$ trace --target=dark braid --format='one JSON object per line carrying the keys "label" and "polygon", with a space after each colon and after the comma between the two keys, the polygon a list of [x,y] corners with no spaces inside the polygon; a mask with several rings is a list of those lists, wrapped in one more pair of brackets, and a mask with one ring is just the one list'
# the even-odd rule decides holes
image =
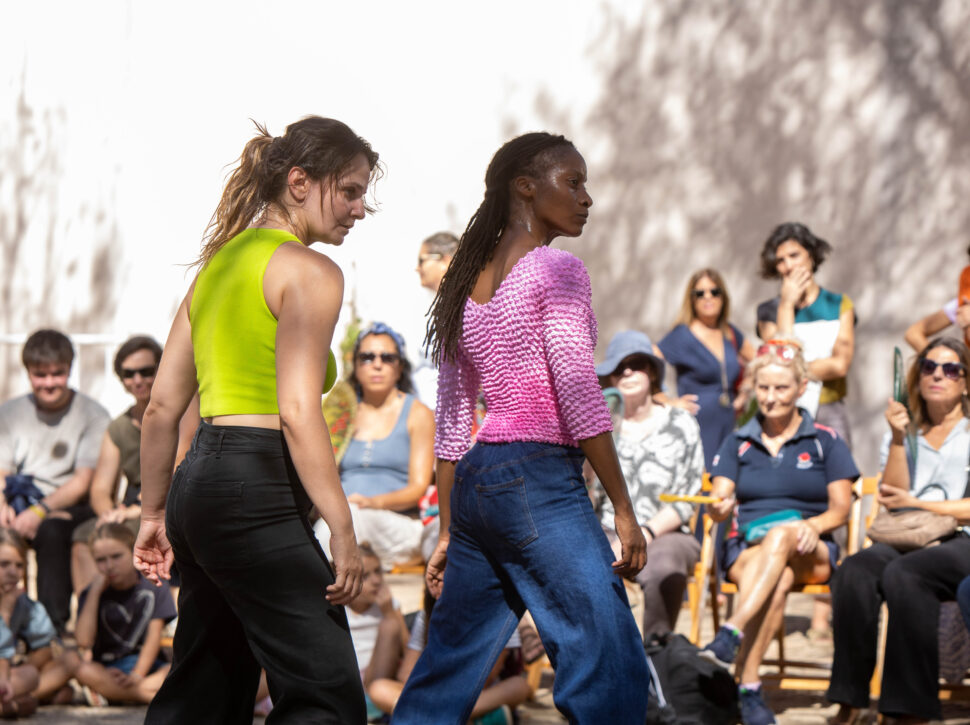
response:
{"label": "dark braid", "polygon": [[572,143],[562,136],[536,132],[516,137],[502,146],[492,158],[485,176],[486,189],[484,199],[469,221],[433,302],[424,342],[435,365],[440,365],[443,359],[453,359],[462,334],[464,306],[480,274],[492,257],[496,246],[508,221],[510,209],[511,182],[520,175],[538,176],[544,166],[545,152],[565,146],[572,147]]}

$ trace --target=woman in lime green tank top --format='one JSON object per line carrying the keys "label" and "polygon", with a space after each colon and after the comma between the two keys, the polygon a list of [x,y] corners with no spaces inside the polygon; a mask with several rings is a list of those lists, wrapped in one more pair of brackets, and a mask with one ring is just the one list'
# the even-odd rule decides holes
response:
{"label": "woman in lime green tank top", "polygon": [[[274,705],[271,722],[365,722],[364,697],[343,606],[360,592],[362,569],[347,502],[340,482],[320,404],[321,393],[336,371],[329,349],[343,297],[343,277],[335,262],[308,247],[314,242],[340,245],[352,226],[370,211],[364,196],[381,167],[370,145],[339,121],[311,116],[289,126],[283,136],[273,138],[258,124],[259,134],[249,141],[228,181],[204,241],[199,271],[177,313],[142,424],[142,524],[135,547],[135,565],[154,583],[167,577],[174,559],[182,579],[172,669],[147,714],[147,723],[195,722],[250,723],[260,668],[265,669]],[[202,421],[186,458],[171,478],[179,418],[198,389]],[[331,529],[332,568],[313,537],[307,518],[312,503]]]}

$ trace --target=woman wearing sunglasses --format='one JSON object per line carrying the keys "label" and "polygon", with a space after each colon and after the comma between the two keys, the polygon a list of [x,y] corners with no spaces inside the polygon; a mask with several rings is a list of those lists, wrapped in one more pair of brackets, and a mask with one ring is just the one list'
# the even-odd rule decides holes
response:
{"label": "woman wearing sunglasses", "polygon": [[[877,543],[844,560],[832,583],[835,652],[828,699],[843,705],[832,723],[868,722],[861,711],[869,705],[869,682],[875,665],[880,604],[885,600],[889,614],[879,711],[901,723],[922,723],[942,718],[938,692],[938,618],[940,601],[954,601],[960,581],[970,573],[970,536],[962,529],[936,545],[903,553],[886,544]],[[967,371],[970,364],[970,352],[961,340],[944,337],[932,341],[911,366],[907,377],[909,408],[891,399],[885,412],[889,428],[881,450],[883,473],[878,502],[890,509],[913,508],[954,516],[962,524],[970,522],[970,499],[967,494],[970,447],[970,401],[967,396]],[[909,450],[908,433],[916,434],[916,451]]]}
{"label": "woman wearing sunglasses", "polygon": [[664,359],[674,367],[677,377],[678,404],[695,414],[700,428],[706,470],[710,470],[713,458],[723,440],[734,428],[737,410],[744,402],[744,397],[736,395],[735,384],[741,373],[741,366],[751,360],[755,351],[751,342],[729,321],[730,299],[722,276],[715,269],[701,269],[692,275],[687,285],[680,313],[675,326],[659,343]]}
{"label": "woman wearing sunglasses", "polygon": [[[432,411],[414,397],[410,363],[404,355],[404,339],[384,323],[376,323],[360,333],[354,348],[353,367],[347,379],[359,396],[351,440],[340,462],[341,482],[351,508],[355,531],[359,541],[369,543],[386,569],[396,564],[413,563],[420,560],[420,546],[423,527],[417,515],[418,503],[431,483],[433,471],[434,417]],[[322,543],[328,539],[322,533],[326,524],[322,520],[315,526]]]}
{"label": "woman wearing sunglasses", "polygon": [[[140,523],[141,505],[140,447],[142,418],[148,404],[162,349],[156,340],[147,336],[136,336],[128,339],[119,347],[114,360],[114,369],[126,391],[134,398],[134,404],[110,423],[103,439],[90,490],[90,504],[97,517],[78,527],[72,536],[72,575],[74,590],[78,594],[85,589],[98,572],[88,545],[88,539],[97,525],[110,522],[124,524],[137,534]],[[125,495],[119,503],[115,499],[122,474],[126,480]]]}
{"label": "woman wearing sunglasses", "polygon": [[738,606],[702,653],[728,667],[736,657],[742,719],[745,725],[766,725],[777,721],[761,696],[759,668],[765,652],[782,622],[787,594],[795,583],[825,583],[835,568],[838,552],[830,533],[847,521],[851,500],[851,482],[859,475],[845,442],[829,429],[815,424],[810,414],[795,403],[806,387],[807,367],[797,342],[773,340],[759,348],[747,371],[758,405],[757,415],[725,439],[713,462],[713,495],[720,500],[708,507],[713,520],[724,521],[737,509],[738,532],[722,541],[719,564],[727,579],[738,585]]}

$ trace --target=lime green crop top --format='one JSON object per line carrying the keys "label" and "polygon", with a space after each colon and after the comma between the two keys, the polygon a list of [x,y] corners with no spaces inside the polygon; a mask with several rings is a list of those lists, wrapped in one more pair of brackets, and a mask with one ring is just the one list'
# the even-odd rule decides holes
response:
{"label": "lime green crop top", "polygon": [[[300,241],[290,233],[280,230],[251,228],[240,233],[227,242],[202,269],[197,278],[189,312],[200,399],[200,415],[204,418],[221,415],[248,414],[278,414],[275,349],[277,321],[266,304],[263,289],[263,277],[272,254],[286,241]],[[331,387],[337,372],[332,351],[328,359],[326,389]]]}

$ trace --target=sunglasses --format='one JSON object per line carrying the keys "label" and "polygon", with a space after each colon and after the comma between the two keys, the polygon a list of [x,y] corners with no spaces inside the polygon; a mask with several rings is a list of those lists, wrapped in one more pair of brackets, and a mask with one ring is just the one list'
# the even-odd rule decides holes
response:
{"label": "sunglasses", "polygon": [[378,353],[370,352],[362,352],[357,354],[356,359],[358,363],[367,365],[368,364],[373,364],[379,356],[382,363],[388,365],[395,364],[400,361],[400,355],[396,353],[383,352],[378,355]]}
{"label": "sunglasses", "polygon": [[779,359],[787,361],[793,360],[798,350],[797,346],[787,342],[776,340],[770,340],[759,347],[756,352],[756,356],[775,354]]}
{"label": "sunglasses", "polygon": [[635,372],[647,372],[652,366],[650,359],[643,355],[639,355],[622,361],[618,364],[616,368],[611,374],[613,376],[621,377],[627,369]]}
{"label": "sunglasses", "polygon": [[693,297],[698,300],[702,299],[709,294],[713,298],[719,298],[722,294],[722,289],[718,287],[716,287],[709,289],[697,289],[693,290]]}
{"label": "sunglasses", "polygon": [[130,369],[126,368],[121,368],[121,377],[124,379],[131,379],[137,374],[144,378],[154,377],[157,370],[157,366],[146,366],[148,367]]}
{"label": "sunglasses", "polygon": [[937,368],[941,366],[944,377],[954,381],[959,380],[961,376],[965,375],[966,369],[964,365],[960,363],[950,362],[940,363],[930,359],[923,359],[920,364],[920,372],[922,376],[930,376],[934,375]]}
{"label": "sunglasses", "polygon": [[417,266],[419,267],[423,265],[426,261],[442,259],[443,255],[439,253],[430,253],[428,254],[418,256]]}

